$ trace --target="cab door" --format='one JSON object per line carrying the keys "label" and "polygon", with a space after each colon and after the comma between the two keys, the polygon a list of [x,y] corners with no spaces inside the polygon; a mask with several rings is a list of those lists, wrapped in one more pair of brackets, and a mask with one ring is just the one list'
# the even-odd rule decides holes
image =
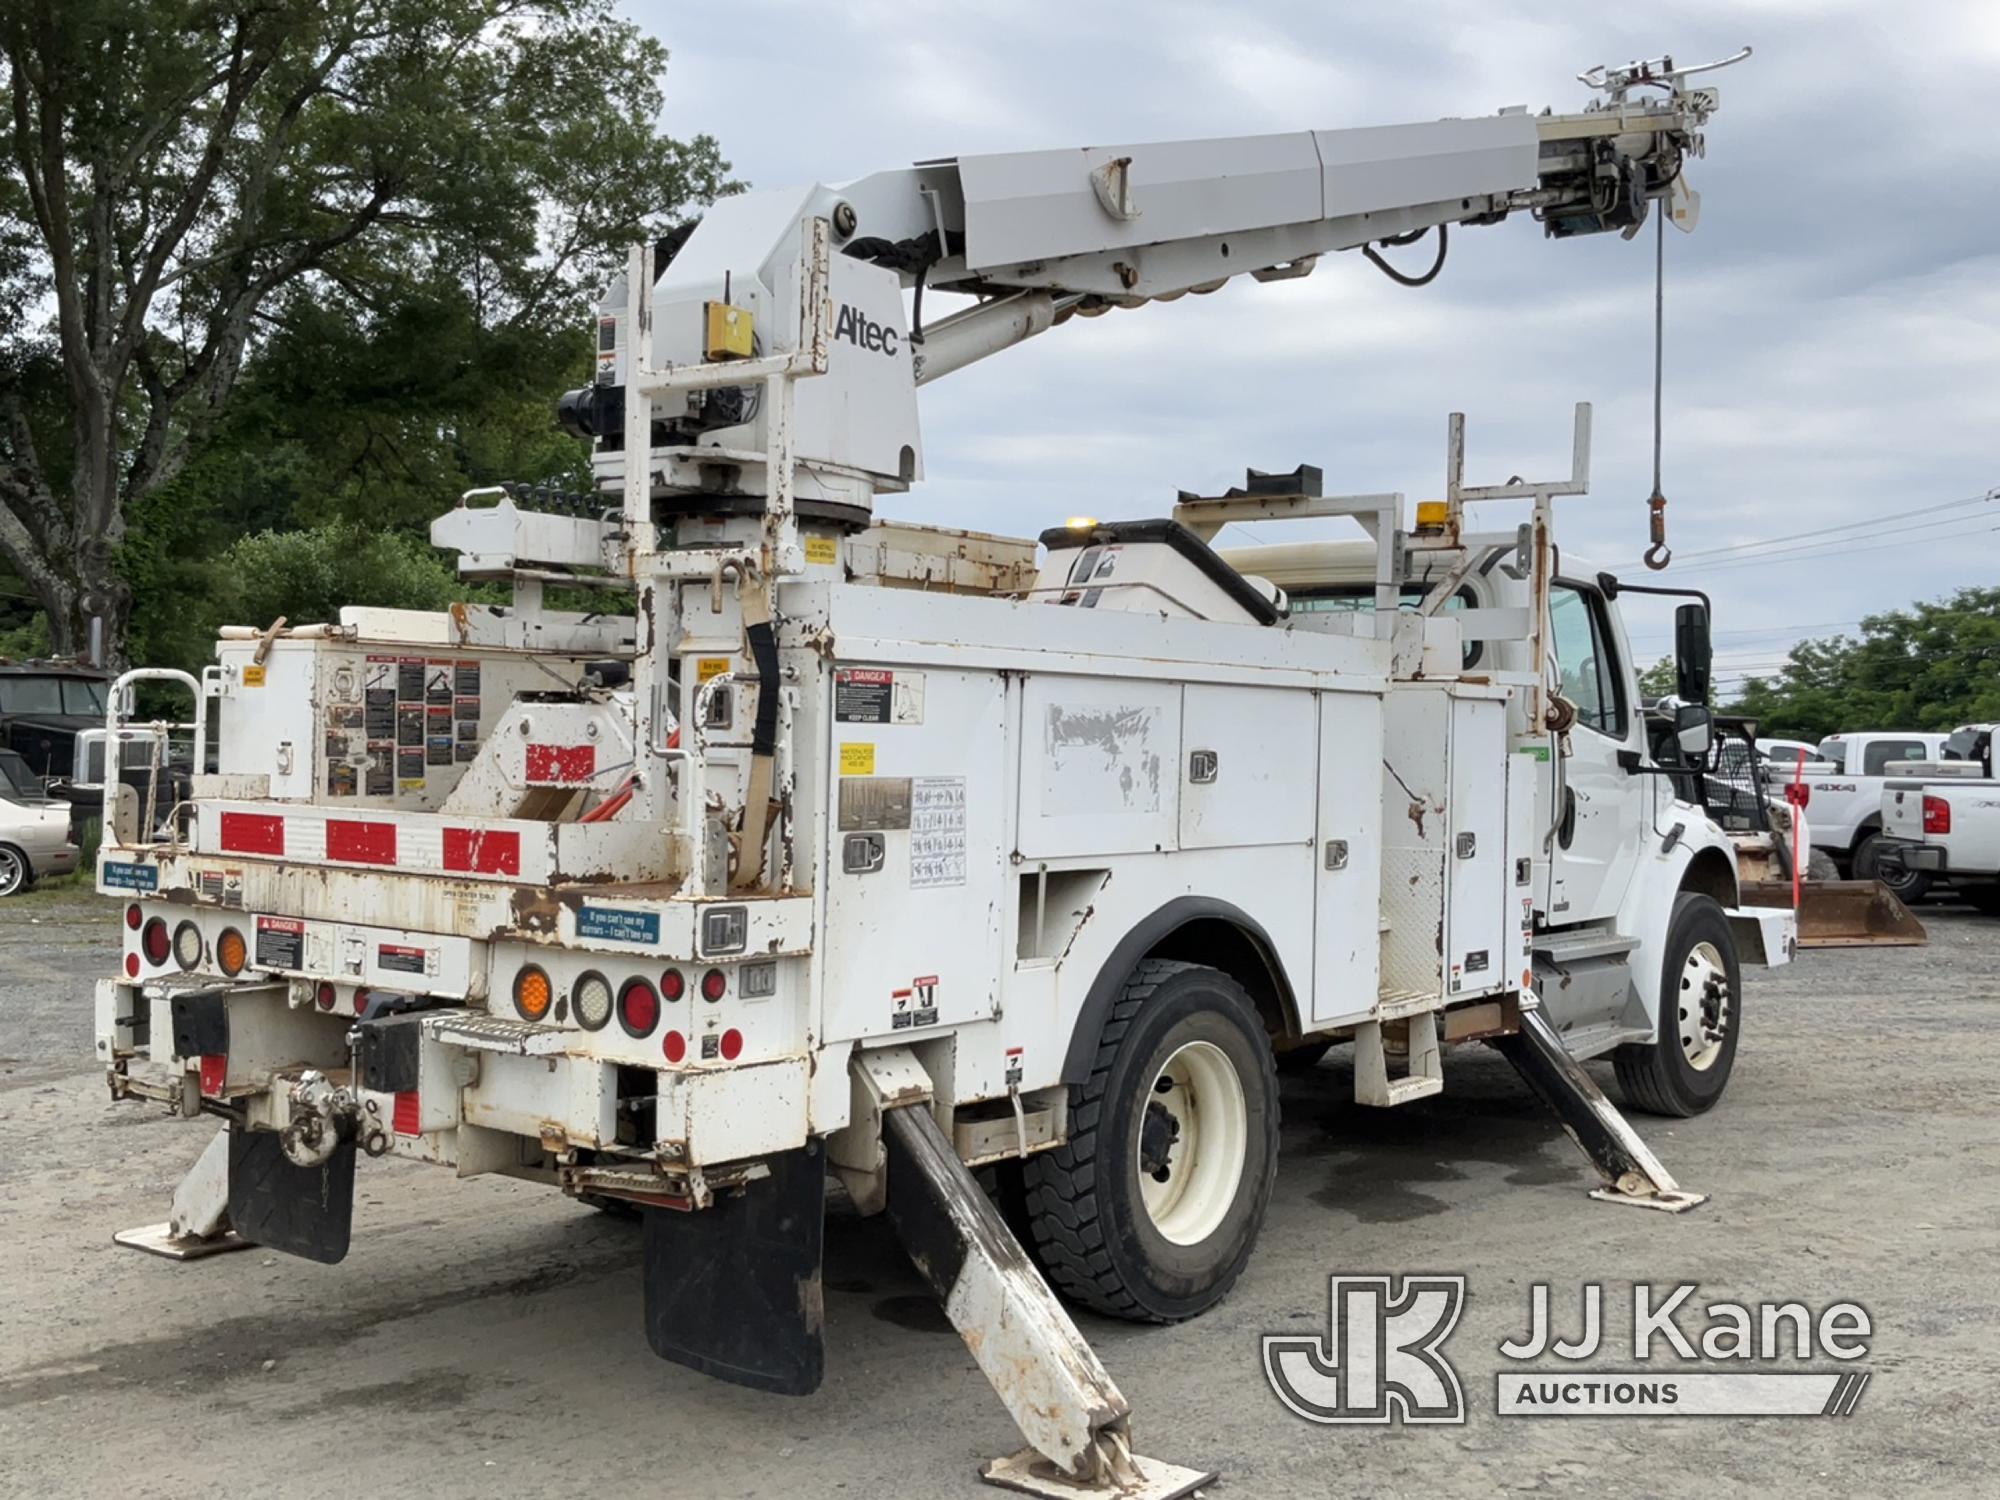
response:
{"label": "cab door", "polygon": [[1645,809],[1645,778],[1620,766],[1620,753],[1640,751],[1643,732],[1620,634],[1600,590],[1585,584],[1558,580],[1550,589],[1552,675],[1563,697],[1576,706],[1578,720],[1569,734],[1570,755],[1562,757],[1560,744],[1551,745],[1556,833],[1545,898],[1549,924],[1559,926],[1616,916],[1635,870]]}

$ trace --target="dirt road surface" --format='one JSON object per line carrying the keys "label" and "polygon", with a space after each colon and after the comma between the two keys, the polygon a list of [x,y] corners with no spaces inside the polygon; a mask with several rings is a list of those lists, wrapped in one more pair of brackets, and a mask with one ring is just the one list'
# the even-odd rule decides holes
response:
{"label": "dirt road surface", "polygon": [[[1929,949],[1819,953],[1750,983],[1738,1070],[1722,1107],[1695,1121],[1638,1120],[1674,1173],[1713,1201],[1680,1218],[1590,1201],[1585,1164],[1496,1055],[1466,1047],[1447,1055],[1448,1093],[1392,1112],[1356,1108],[1344,1054],[1284,1086],[1285,1156],[1259,1250],[1234,1294],[1194,1324],[1155,1330],[1079,1318],[1134,1407],[1139,1451],[1223,1472],[1214,1496],[1492,1495],[1501,1492],[1637,1496],[1993,1495],[2000,1470],[1991,1430],[2000,1364],[2000,922],[1933,905]],[[155,1221],[212,1128],[109,1100],[91,1057],[90,981],[115,962],[115,907],[84,894],[50,893],[0,903],[0,1119],[0,1495],[417,1493],[429,1496],[960,1496],[984,1495],[975,1466],[1019,1446],[1011,1424],[879,1221],[835,1220],[827,1238],[828,1379],[810,1399],[767,1397],[716,1384],[653,1358],[639,1326],[638,1231],[533,1186],[364,1162],[351,1256],[326,1268],[254,1250],[181,1266],[112,1246],[114,1230]],[[1863,1303],[1873,1317],[1866,1397],[1843,1419],[1523,1419],[1494,1415],[1498,1344],[1526,1329],[1529,1284],[1547,1280],[1566,1328],[1586,1280],[1606,1285],[1606,1369],[1629,1368],[1630,1285],[1700,1282],[1693,1309],[1717,1299]],[[1446,1351],[1464,1378],[1470,1412],[1462,1427],[1311,1426],[1283,1409],[1261,1373],[1260,1334],[1325,1330],[1329,1273],[1462,1272],[1470,1301]]]}

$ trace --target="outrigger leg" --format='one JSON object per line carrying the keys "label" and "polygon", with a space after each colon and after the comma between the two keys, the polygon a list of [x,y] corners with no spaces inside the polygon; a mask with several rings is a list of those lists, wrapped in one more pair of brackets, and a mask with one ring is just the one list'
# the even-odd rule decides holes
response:
{"label": "outrigger leg", "polygon": [[1706,1201],[1706,1195],[1684,1191],[1573,1056],[1534,1006],[1522,1006],[1519,1032],[1487,1040],[1505,1057],[1542,1100],[1556,1113],[1566,1132],[1591,1161],[1605,1184],[1590,1195],[1599,1200],[1681,1213]]}
{"label": "outrigger leg", "polygon": [[[907,1251],[1031,1446],[982,1467],[982,1477],[996,1485],[1053,1500],[1169,1500],[1193,1494],[1217,1476],[1136,1455],[1131,1452],[1128,1404],[1074,1323],[948,1141],[931,1111],[928,1095],[908,1088],[903,1074],[877,1088],[887,1160],[887,1213]],[[862,1053],[854,1065],[867,1075],[875,1058]]]}
{"label": "outrigger leg", "polygon": [[176,1260],[188,1260],[224,1252],[250,1248],[251,1242],[234,1232],[229,1217],[229,1129],[220,1129],[175,1190],[168,1221],[117,1232],[115,1243]]}

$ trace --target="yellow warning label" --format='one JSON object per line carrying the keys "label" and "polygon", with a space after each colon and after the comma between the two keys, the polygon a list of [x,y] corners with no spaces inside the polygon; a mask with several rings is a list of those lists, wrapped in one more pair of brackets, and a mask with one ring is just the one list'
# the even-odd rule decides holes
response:
{"label": "yellow warning label", "polygon": [[697,673],[698,683],[705,684],[714,678],[729,671],[731,666],[730,658],[724,657],[703,657],[697,659]]}
{"label": "yellow warning label", "polygon": [[841,775],[873,776],[875,772],[875,756],[876,746],[872,743],[841,742],[840,747],[839,765]]}
{"label": "yellow warning label", "polygon": [[246,687],[261,687],[265,685],[266,679],[266,668],[262,665],[246,665],[242,670],[241,684]]}
{"label": "yellow warning label", "polygon": [[839,546],[837,540],[831,537],[816,535],[805,538],[804,549],[806,561],[813,564],[836,564],[839,560]]}

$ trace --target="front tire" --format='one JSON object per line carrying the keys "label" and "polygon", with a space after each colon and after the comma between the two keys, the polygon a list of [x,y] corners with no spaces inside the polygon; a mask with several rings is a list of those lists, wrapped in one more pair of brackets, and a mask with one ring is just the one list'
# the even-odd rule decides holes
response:
{"label": "front tire", "polygon": [[1910,870],[1902,865],[1886,866],[1882,860],[1883,835],[1879,831],[1868,834],[1856,847],[1851,865],[1853,877],[1858,880],[1878,880],[1907,905],[1915,904],[1929,891],[1933,879],[1928,872]]}
{"label": "front tire", "polygon": [[1027,1220],[1038,1259],[1059,1291],[1098,1312],[1135,1321],[1166,1323],[1193,1317],[1221,1300],[1247,1263],[1267,1207],[1276,1169],[1279,1105],[1269,1039],[1252,1002],[1240,985],[1218,970],[1175,961],[1140,962],[1105,1019],[1089,1079],[1070,1091],[1068,1142],[1024,1162]]}
{"label": "front tire", "polygon": [[1707,1111],[1722,1097],[1731,1073],[1741,1030],[1742,990],[1740,966],[1728,920],[1721,907],[1708,896],[1684,892],[1676,897],[1663,957],[1656,1040],[1649,1044],[1626,1044],[1612,1055],[1620,1089],[1628,1105],[1648,1113],[1683,1118]]}

